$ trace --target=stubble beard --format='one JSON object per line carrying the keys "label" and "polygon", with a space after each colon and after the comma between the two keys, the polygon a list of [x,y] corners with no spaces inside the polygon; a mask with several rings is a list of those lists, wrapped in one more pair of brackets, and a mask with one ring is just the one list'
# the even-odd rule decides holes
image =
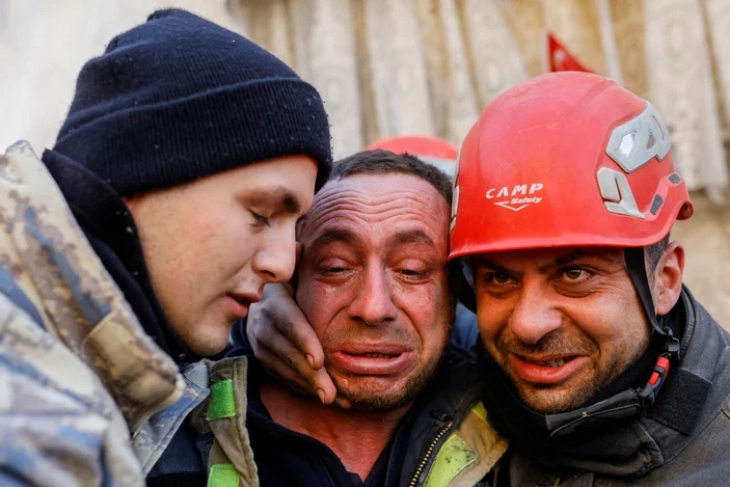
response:
{"label": "stubble beard", "polygon": [[366,412],[386,413],[399,409],[413,402],[426,386],[436,371],[441,361],[439,358],[422,367],[411,376],[407,378],[405,384],[394,392],[386,392],[380,393],[369,391],[353,390],[339,380],[335,381],[338,395],[350,401],[353,409]]}
{"label": "stubble beard", "polygon": [[[557,353],[571,352],[577,355],[582,354],[595,357],[598,353],[598,346],[590,340],[584,339],[576,346],[575,341],[570,341],[558,335],[553,336],[549,335],[535,345],[531,345],[503,339],[499,340],[497,348],[504,351],[500,356],[499,365],[509,378],[512,385],[522,402],[536,412],[543,414],[552,414],[570,411],[585,405],[602,390],[607,387],[622,374],[638,361],[647,349],[649,341],[648,337],[635,337],[640,346],[635,348],[631,355],[619,357],[602,366],[600,371],[595,363],[590,364],[589,369],[579,372],[578,380],[556,385],[548,385],[525,383],[512,368],[507,358],[508,352],[520,354]],[[490,352],[494,358],[494,353]]]}

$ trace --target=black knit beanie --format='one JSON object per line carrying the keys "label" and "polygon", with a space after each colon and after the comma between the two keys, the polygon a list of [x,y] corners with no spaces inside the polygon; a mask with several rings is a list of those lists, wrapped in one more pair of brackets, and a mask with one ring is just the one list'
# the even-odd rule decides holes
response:
{"label": "black knit beanie", "polygon": [[145,23],[115,37],[109,44],[104,54],[87,62],[80,73],[69,114],[59,133],[54,149],[83,165],[108,183],[121,195],[174,186],[214,173],[269,159],[290,155],[310,155],[318,164],[317,189],[326,181],[331,165],[331,152],[329,126],[323,103],[316,89],[302,80],[287,66],[273,55],[241,36],[184,10],[167,9],[154,12]]}

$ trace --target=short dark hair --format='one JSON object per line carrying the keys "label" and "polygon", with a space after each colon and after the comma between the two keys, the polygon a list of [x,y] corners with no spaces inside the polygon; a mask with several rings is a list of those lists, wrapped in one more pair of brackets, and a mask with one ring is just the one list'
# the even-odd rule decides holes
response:
{"label": "short dark hair", "polygon": [[447,203],[451,208],[452,196],[452,182],[450,178],[436,167],[422,161],[415,156],[406,153],[398,154],[384,150],[365,150],[335,162],[334,167],[328,180],[332,181],[359,174],[384,174],[393,173],[414,175],[429,183],[443,196]]}

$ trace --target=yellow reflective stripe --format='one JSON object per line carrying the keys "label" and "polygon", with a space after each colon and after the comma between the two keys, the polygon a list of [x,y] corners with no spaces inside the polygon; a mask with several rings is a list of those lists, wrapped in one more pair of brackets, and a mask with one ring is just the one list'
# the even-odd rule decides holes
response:
{"label": "yellow reflective stripe", "polygon": [[232,464],[216,464],[211,466],[207,483],[207,487],[239,487],[239,475],[235,468]]}
{"label": "yellow reflective stripe", "polygon": [[233,382],[230,378],[214,383],[211,387],[211,398],[206,413],[206,420],[211,421],[223,418],[234,417],[236,414],[236,403],[233,390]]}
{"label": "yellow reflective stripe", "polygon": [[476,455],[466,443],[458,436],[452,434],[440,449],[436,457],[433,465],[426,480],[425,487],[445,487],[465,468],[472,463],[476,461]]}
{"label": "yellow reflective stripe", "polygon": [[480,401],[471,407],[471,412],[472,412],[483,421],[488,424],[487,417],[487,413],[485,408],[482,402]]}

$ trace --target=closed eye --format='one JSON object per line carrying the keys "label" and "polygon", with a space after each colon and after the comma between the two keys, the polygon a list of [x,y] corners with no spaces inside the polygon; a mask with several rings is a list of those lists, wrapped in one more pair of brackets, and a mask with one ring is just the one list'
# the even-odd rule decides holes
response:
{"label": "closed eye", "polygon": [[268,226],[270,225],[270,222],[268,218],[256,213],[252,211],[249,213],[251,213],[253,217],[257,224]]}
{"label": "closed eye", "polygon": [[324,268],[320,269],[320,272],[325,273],[337,273],[344,272],[346,269],[343,267],[330,267],[328,268]]}
{"label": "closed eye", "polygon": [[425,277],[430,273],[427,271],[421,271],[410,269],[402,269],[398,271],[401,275],[402,275],[407,278],[421,278]]}

